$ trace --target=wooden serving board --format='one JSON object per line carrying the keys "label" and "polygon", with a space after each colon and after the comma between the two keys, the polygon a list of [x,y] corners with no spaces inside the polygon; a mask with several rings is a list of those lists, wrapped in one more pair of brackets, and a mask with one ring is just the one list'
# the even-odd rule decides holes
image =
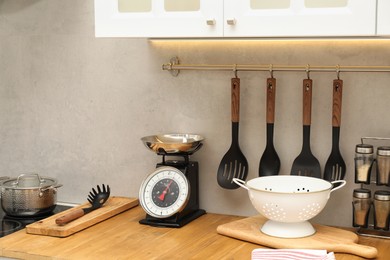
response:
{"label": "wooden serving board", "polygon": [[138,205],[138,199],[133,198],[119,197],[110,197],[101,208],[95,210],[65,225],[61,226],[55,223],[55,219],[67,213],[79,208],[86,208],[91,205],[88,203],[72,208],[26,226],[26,232],[30,234],[34,234],[41,235],[59,237],[66,237],[91,226]]}
{"label": "wooden serving board", "polygon": [[367,258],[376,258],[378,253],[377,248],[364,245],[357,244],[358,240],[358,236],[353,232],[332,227],[316,224],[312,224],[316,230],[315,234],[311,236],[302,238],[283,238],[273,237],[265,234],[260,231],[261,226],[268,220],[260,215],[231,222],[217,227],[217,232],[223,235],[242,240],[273,248],[300,249],[325,249],[330,252],[348,253]]}

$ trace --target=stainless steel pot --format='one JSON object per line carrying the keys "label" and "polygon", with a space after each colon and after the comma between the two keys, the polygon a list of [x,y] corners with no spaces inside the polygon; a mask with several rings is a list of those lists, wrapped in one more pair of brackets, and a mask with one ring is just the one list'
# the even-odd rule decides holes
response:
{"label": "stainless steel pot", "polygon": [[49,213],[55,208],[57,200],[57,189],[63,185],[57,183],[57,179],[46,177],[42,177],[37,174],[22,174],[16,178],[5,180],[0,183],[1,187],[1,206],[6,214],[12,216],[37,216]]}

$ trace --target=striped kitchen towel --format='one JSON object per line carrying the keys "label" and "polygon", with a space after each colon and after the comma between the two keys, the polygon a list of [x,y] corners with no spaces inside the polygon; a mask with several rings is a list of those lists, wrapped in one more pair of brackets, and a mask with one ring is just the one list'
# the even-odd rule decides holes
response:
{"label": "striped kitchen towel", "polygon": [[326,250],[299,249],[265,249],[261,248],[252,250],[252,260],[334,260],[336,259],[333,252],[328,253]]}

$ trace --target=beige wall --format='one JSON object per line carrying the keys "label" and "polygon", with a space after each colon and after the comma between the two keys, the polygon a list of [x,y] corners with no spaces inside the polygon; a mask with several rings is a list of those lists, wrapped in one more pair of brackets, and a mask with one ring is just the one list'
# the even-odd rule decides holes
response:
{"label": "beige wall", "polygon": [[[146,39],[95,39],[94,33],[93,0],[0,0],[0,165],[1,175],[16,176],[21,173],[34,171],[57,178],[64,184],[59,193],[59,200],[84,202],[91,187],[103,183],[111,184],[113,195],[136,197],[142,179],[153,170],[159,158],[145,148],[140,140],[142,136],[158,133],[189,132],[204,135],[206,140],[202,149],[191,158],[200,162],[200,205],[209,212],[248,215],[255,215],[245,190],[224,190],[216,183],[216,173],[220,160],[229,147],[231,141],[230,104],[230,72],[210,72],[182,71],[176,79],[160,67],[176,54],[184,63],[237,64],[344,65],[389,65],[390,41],[335,41],[331,40],[259,41],[150,41]],[[352,190],[359,185],[353,184],[353,166],[354,148],[362,136],[389,136],[390,116],[388,112],[390,93],[390,73],[341,73],[344,85],[341,137],[341,150],[347,165],[347,186],[333,193],[327,207],[315,221],[328,224],[349,226],[351,222],[351,204]],[[281,173],[289,173],[293,161],[300,151],[302,139],[301,114],[301,86],[306,73],[276,72],[277,84],[275,134],[275,145],[282,161]],[[249,179],[257,176],[259,160],[265,146],[265,79],[270,75],[265,72],[238,72],[241,79],[241,108],[240,139],[241,147],[249,162]],[[311,73],[314,84],[312,119],[312,150],[323,168],[331,148],[331,115],[332,81],[337,73]]]}

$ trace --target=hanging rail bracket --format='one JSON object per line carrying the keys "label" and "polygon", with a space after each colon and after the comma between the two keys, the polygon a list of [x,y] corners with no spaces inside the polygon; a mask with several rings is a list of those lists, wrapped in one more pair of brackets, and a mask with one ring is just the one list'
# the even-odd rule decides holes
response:
{"label": "hanging rail bracket", "polygon": [[170,71],[171,75],[175,77],[179,76],[180,70],[172,68],[176,65],[180,64],[179,58],[175,56],[170,59],[170,63],[162,65],[162,70],[166,70]]}

